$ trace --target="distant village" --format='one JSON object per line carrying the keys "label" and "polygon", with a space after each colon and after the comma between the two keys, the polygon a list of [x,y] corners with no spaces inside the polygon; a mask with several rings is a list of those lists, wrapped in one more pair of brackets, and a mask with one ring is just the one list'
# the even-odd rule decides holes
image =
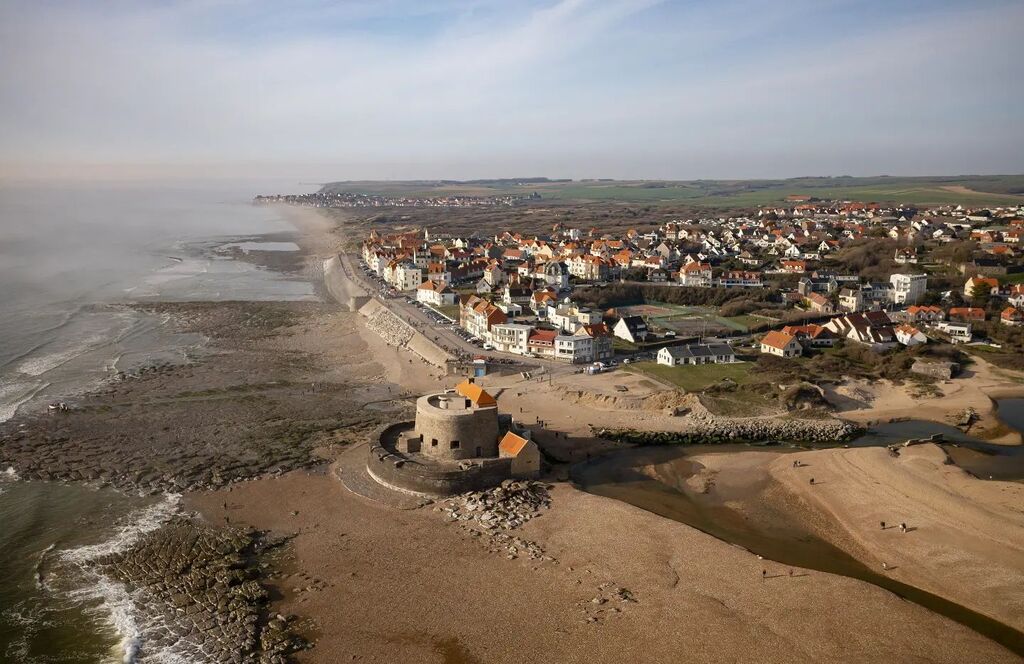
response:
{"label": "distant village", "polygon": [[[654,349],[658,363],[672,365],[734,362],[736,358],[728,339],[673,340],[674,333],[655,334],[645,316],[592,309],[577,302],[576,289],[628,282],[701,289],[771,289],[788,309],[802,313],[806,323],[775,326],[755,342],[761,353],[790,358],[844,340],[882,351],[936,341],[970,344],[977,323],[993,319],[1006,326],[1024,325],[1024,282],[1019,256],[1024,228],[1024,208],[967,209],[953,205],[922,210],[852,202],[825,202],[794,195],[786,206],[763,208],[751,216],[670,221],[643,233],[632,228],[619,236],[556,224],[544,238],[506,231],[487,238],[438,236],[419,230],[389,234],[371,233],[362,244],[362,266],[390,288],[442,313],[485,349],[573,363],[611,362],[617,343],[644,344],[659,338],[662,343]],[[888,279],[867,280],[857,273],[841,273],[828,268],[828,258],[860,239],[888,238],[896,242]],[[955,288],[929,288],[929,274],[940,270],[948,287],[951,273],[959,277]],[[970,249],[967,255],[944,256],[941,248],[955,242]]]}
{"label": "distant village", "polygon": [[528,196],[520,195],[481,196],[453,195],[431,197],[415,196],[392,196],[347,192],[332,192],[328,191],[305,194],[293,194],[259,195],[254,198],[254,204],[285,204],[303,207],[324,208],[367,208],[401,207],[421,208],[432,207],[455,208],[491,207],[510,206],[518,202],[540,198],[538,194]]}

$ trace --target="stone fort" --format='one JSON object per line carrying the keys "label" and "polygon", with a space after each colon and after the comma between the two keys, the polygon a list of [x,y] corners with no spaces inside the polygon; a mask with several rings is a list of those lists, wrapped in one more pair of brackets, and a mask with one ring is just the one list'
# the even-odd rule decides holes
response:
{"label": "stone fort", "polygon": [[471,379],[467,379],[453,389],[421,396],[417,399],[415,421],[392,424],[379,431],[369,453],[367,469],[373,479],[390,488],[408,492],[435,495],[447,495],[486,488],[509,478],[534,478],[540,474],[540,453],[530,431],[518,425],[510,415],[499,414],[498,400]]}

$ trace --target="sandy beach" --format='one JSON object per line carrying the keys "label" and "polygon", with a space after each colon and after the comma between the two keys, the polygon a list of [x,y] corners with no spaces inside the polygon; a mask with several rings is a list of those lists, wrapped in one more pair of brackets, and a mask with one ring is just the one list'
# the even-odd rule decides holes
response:
{"label": "sandy beach", "polygon": [[[367,436],[378,424],[408,416],[411,397],[455,380],[408,351],[390,346],[356,314],[330,303],[221,303],[214,307],[184,303],[165,308],[183,329],[209,336],[212,352],[195,365],[159,370],[92,396],[55,428],[49,420],[20,434],[21,463],[58,479],[102,479],[128,489],[141,477],[149,488],[182,487],[184,510],[196,510],[198,529],[255,529],[286,543],[284,556],[258,582],[269,591],[269,615],[283,615],[315,647],[295,654],[298,661],[563,662],[794,661],[1018,661],[1018,657],[975,631],[875,586],[843,576],[778,565],[702,532],[616,500],[586,493],[566,481],[568,465],[554,467],[551,508],[514,533],[541,548],[549,560],[513,559],[490,549],[431,505],[404,511],[351,493],[333,473],[338,466],[363,457]],[[693,486],[722,500],[754,490],[778,499],[777,507],[820,527],[820,535],[873,565],[892,560],[898,577],[1020,628],[1020,537],[1020,485],[977,480],[947,464],[929,447],[919,447],[893,460],[883,448],[798,453],[823,483],[811,490],[777,452],[709,454],[696,459],[707,468]],[[623,445],[594,438],[591,427],[669,428],[686,421],[666,413],[666,407],[700,408],[692,395],[680,397],[639,376],[602,377],[591,383],[557,375],[551,383],[496,373],[482,382],[499,397],[500,409],[528,423],[546,422],[537,439],[552,458],[575,462]],[[316,280],[321,263],[344,246],[345,237],[314,211],[291,212],[306,258],[304,274]],[[888,519],[912,524],[913,533],[874,532],[872,524]],[[115,426],[120,432],[117,445],[107,445],[97,433]],[[94,465],[99,459],[126,471],[104,477]],[[77,462],[69,468],[51,466],[57,449]],[[609,596],[609,588],[627,589],[636,602]],[[618,383],[626,383],[632,403],[616,397]]]}
{"label": "sandy beach", "polygon": [[[314,649],[300,655],[300,661],[436,661],[440,662],[561,661],[678,661],[680,651],[695,661],[794,661],[906,659],[953,662],[982,657],[1014,662],[1017,658],[976,633],[869,584],[830,574],[770,569],[768,581],[761,581],[761,570],[773,564],[694,529],[607,498],[587,494],[564,483],[554,485],[552,509],[522,528],[521,537],[537,542],[554,561],[537,563],[494,555],[430,508],[400,511],[350,493],[330,472],[297,472],[235,486],[227,500],[229,519],[280,534],[295,534],[291,574],[276,587],[282,596],[274,610],[307,616],[316,624]],[[604,403],[567,402],[557,397],[568,387],[507,376],[483,381],[501,398],[501,409],[530,421],[541,419],[548,425],[540,440],[574,458],[617,446],[590,437],[590,426],[620,422],[622,415]],[[1002,550],[977,547],[968,566],[944,565],[917,573],[910,553],[901,571],[907,581],[931,588],[1011,622],[1018,607],[1010,589],[1017,578],[1005,568],[999,573],[1004,592],[980,603],[984,590],[959,593],[950,591],[1018,556],[1015,543]],[[344,317],[334,324],[354,324],[365,352],[379,368],[373,377],[415,395],[438,384],[437,371],[407,351],[391,348],[355,318]],[[740,463],[743,474],[782,487],[799,502],[808,502],[803,485],[784,482],[785,461],[768,454],[749,464],[743,455],[721,455],[724,463]],[[212,523],[225,517],[223,491],[195,493],[186,500]],[[911,506],[931,501],[949,479],[942,476],[891,510],[913,515]],[[979,511],[1001,487],[972,488],[973,479],[957,474],[962,500],[977,501]],[[638,601],[621,607],[600,603],[600,585],[607,583],[629,588]],[[674,420],[657,408],[629,411],[634,426],[666,427]],[[837,489],[837,504],[864,506],[858,491]],[[917,540],[921,552],[933,551],[934,540],[922,528]],[[991,534],[1006,524],[995,517],[976,526]],[[807,453],[816,465],[843,450]],[[808,503],[801,509],[824,513],[826,508]],[[326,252],[338,247],[336,238],[321,245]],[[893,476],[888,480],[899,487],[906,478]],[[887,456],[884,449],[855,451]],[[357,447],[341,454],[363,454]],[[329,325],[321,338],[332,339]]]}
{"label": "sandy beach", "polygon": [[941,395],[926,397],[914,396],[908,386],[895,384],[885,380],[873,382],[850,380],[841,385],[826,388],[826,396],[836,407],[838,416],[861,423],[883,422],[894,419],[915,419],[928,420],[950,424],[955,422],[958,415],[968,409],[973,409],[978,417],[969,430],[972,435],[996,444],[1018,445],[1022,443],[1021,433],[1006,429],[997,419],[994,401],[999,398],[1024,396],[1024,377],[1020,373],[995,367],[980,357],[974,356],[972,364],[957,378],[936,384]]}
{"label": "sandy beach", "polygon": [[[535,563],[492,554],[429,508],[402,512],[351,494],[329,474],[296,474],[244,484],[227,496],[216,493],[193,495],[188,501],[210,519],[220,518],[223,497],[228,497],[230,518],[281,533],[295,533],[292,574],[281,581],[278,611],[308,616],[316,623],[315,648],[300,655],[300,661],[518,662],[523,661],[618,662],[625,658],[648,662],[677,662],[682,652],[690,661],[876,661],[880,659],[952,662],[978,658],[1016,662],[1016,657],[973,632],[873,586],[837,576],[814,573],[789,578],[787,571],[698,531],[610,499],[589,495],[562,483],[553,489],[553,508],[522,528],[521,537],[538,542],[555,562]],[[596,603],[605,582],[629,589],[636,603]],[[766,567],[773,578],[759,578]]]}

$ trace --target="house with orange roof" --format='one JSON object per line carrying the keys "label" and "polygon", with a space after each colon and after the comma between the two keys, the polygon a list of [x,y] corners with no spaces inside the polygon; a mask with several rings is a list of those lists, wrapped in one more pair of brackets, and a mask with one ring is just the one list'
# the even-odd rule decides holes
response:
{"label": "house with orange roof", "polygon": [[697,262],[691,262],[684,265],[677,274],[678,283],[684,286],[695,287],[710,287],[712,284],[712,268],[709,263]]}
{"label": "house with orange roof", "polygon": [[931,322],[945,320],[945,313],[940,307],[936,306],[910,305],[905,312],[905,318],[912,322]]}
{"label": "house with orange roof", "polygon": [[1024,325],[1024,314],[1017,308],[1012,306],[1008,306],[1000,313],[1000,322],[1005,325],[1012,326],[1019,326]]}
{"label": "house with orange roof", "polygon": [[971,298],[975,297],[975,293],[986,293],[990,295],[994,295],[998,294],[999,288],[999,283],[996,278],[990,277],[974,276],[967,280],[964,287],[964,297]]}
{"label": "house with orange roof", "polygon": [[460,325],[470,333],[482,339],[487,339],[492,326],[497,324],[506,323],[508,319],[504,311],[491,302],[475,295],[467,295],[460,298]]}
{"label": "house with orange roof", "polygon": [[1019,308],[1024,308],[1024,284],[1015,284],[1010,289],[1008,296],[1008,302],[1012,305]]}
{"label": "house with orange roof", "polygon": [[456,298],[456,293],[444,282],[426,281],[417,288],[416,295],[416,301],[433,306],[443,306],[454,305]]}
{"label": "house with orange roof", "polygon": [[794,274],[800,274],[807,271],[806,261],[802,260],[783,260],[781,263],[781,268],[783,272]]}
{"label": "house with orange roof", "polygon": [[458,384],[455,388],[455,392],[469,400],[473,405],[479,408],[497,406],[497,400],[479,385],[468,379]]}
{"label": "house with orange roof", "polygon": [[986,318],[986,313],[983,308],[975,307],[951,307],[948,312],[948,316],[949,320],[954,321],[970,322],[975,321],[984,321]]}
{"label": "house with orange roof", "polygon": [[831,347],[836,343],[837,339],[836,335],[831,331],[821,325],[813,324],[805,325],[791,325],[783,327],[782,332],[794,336],[805,347]]}
{"label": "house with orange roof", "polygon": [[901,344],[908,347],[927,343],[928,339],[926,335],[917,328],[911,325],[904,323],[894,327],[894,333],[897,341]]}
{"label": "house with orange roof", "polygon": [[[541,467],[541,456],[539,448],[536,443],[524,435],[509,430],[501,439],[498,446],[499,458],[511,458],[511,476],[519,478],[534,478],[539,476]],[[522,434],[528,434],[524,430]]]}
{"label": "house with orange roof", "polygon": [[803,350],[801,345],[795,336],[781,331],[772,331],[763,336],[760,342],[760,352],[786,358],[797,357],[801,355]]}

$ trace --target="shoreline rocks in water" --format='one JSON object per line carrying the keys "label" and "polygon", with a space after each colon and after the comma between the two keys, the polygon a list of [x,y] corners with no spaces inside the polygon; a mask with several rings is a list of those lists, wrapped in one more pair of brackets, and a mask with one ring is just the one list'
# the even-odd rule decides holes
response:
{"label": "shoreline rocks in water", "polygon": [[172,652],[185,661],[206,661],[218,663],[282,664],[288,661],[288,655],[306,646],[290,629],[289,620],[281,616],[269,617],[267,609],[268,591],[259,581],[260,557],[285,541],[270,539],[255,531],[232,529],[219,530],[179,517],[145,536],[127,550],[97,559],[94,564],[97,570],[127,585],[144,634],[137,654],[141,661],[154,654]]}
{"label": "shoreline rocks in water", "polygon": [[172,316],[177,331],[201,334],[213,340],[203,358],[190,364],[145,366],[77,399],[67,412],[21,414],[0,425],[0,467],[13,466],[24,480],[85,482],[132,492],[157,493],[222,487],[238,481],[320,465],[325,462],[317,449],[351,441],[379,425],[383,414],[360,409],[364,401],[373,399],[385,388],[370,385],[364,391],[361,375],[326,375],[320,364],[317,334],[326,327],[320,316],[332,310],[310,303],[241,302],[148,304],[150,312]]}
{"label": "shoreline rocks in water", "polygon": [[630,429],[594,429],[595,435],[619,442],[643,445],[674,444],[703,444],[782,441],[789,442],[840,443],[848,441],[863,432],[863,428],[850,422],[834,419],[817,420],[784,418],[724,418],[700,412],[689,415],[690,427],[679,431],[645,431]]}

